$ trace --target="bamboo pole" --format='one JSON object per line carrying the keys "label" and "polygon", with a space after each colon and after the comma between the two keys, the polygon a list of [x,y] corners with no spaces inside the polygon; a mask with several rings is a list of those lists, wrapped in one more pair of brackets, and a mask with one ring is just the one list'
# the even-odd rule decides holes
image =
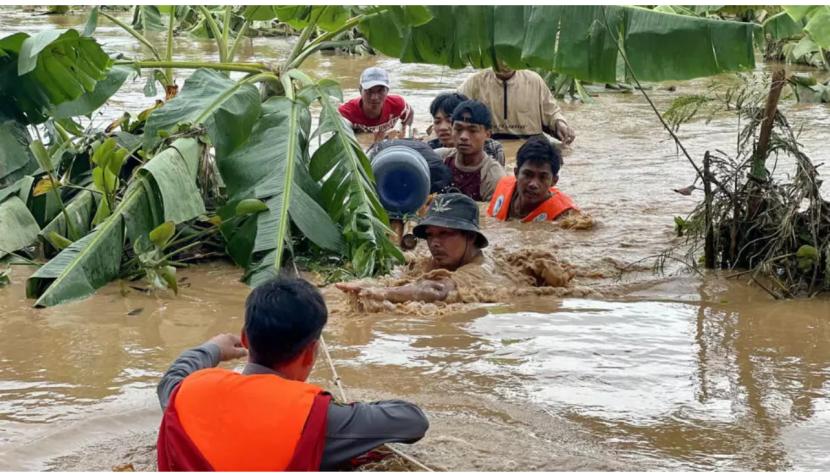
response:
{"label": "bamboo pole", "polygon": [[[324,338],[321,334],[320,343],[332,373],[335,384],[339,391],[342,402],[349,403],[340,377],[337,372]],[[386,447],[395,454],[412,464],[423,471],[433,472],[434,471],[416,459],[409,455],[392,446],[387,444]]]}

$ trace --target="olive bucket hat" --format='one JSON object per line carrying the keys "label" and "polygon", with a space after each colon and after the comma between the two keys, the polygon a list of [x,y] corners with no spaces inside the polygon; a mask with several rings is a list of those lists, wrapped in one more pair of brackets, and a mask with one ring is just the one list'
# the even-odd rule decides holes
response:
{"label": "olive bucket hat", "polygon": [[476,234],[475,244],[479,249],[488,246],[488,240],[480,230],[479,225],[479,209],[475,202],[468,196],[458,193],[449,193],[436,196],[429,207],[426,215],[413,230],[413,234],[419,238],[426,239],[426,226],[435,226],[471,232]]}

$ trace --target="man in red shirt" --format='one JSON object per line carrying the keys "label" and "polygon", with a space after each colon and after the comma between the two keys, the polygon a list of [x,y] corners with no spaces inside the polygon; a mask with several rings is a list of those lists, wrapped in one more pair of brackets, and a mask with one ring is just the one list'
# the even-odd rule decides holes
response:
{"label": "man in red shirt", "polygon": [[355,132],[364,133],[372,133],[381,139],[389,131],[393,129],[400,119],[402,126],[402,135],[405,127],[411,125],[414,115],[411,108],[402,96],[389,94],[389,76],[387,71],[378,67],[371,67],[364,70],[361,75],[359,89],[361,96],[348,101],[339,107],[340,114],[350,122]]}

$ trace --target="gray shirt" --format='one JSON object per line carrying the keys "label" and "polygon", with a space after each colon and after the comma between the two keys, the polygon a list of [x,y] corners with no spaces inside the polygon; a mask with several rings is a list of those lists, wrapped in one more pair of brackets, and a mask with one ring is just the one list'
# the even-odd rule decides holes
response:
{"label": "gray shirt", "polygon": [[[328,409],[326,440],[320,469],[330,470],[357,456],[389,442],[412,443],[422,438],[428,429],[429,423],[424,413],[415,405],[401,400],[390,400],[367,403],[340,404],[331,402]],[[173,391],[186,376],[200,369],[216,367],[220,361],[220,351],[218,345],[211,343],[206,343],[201,346],[186,351],[179,356],[161,379],[157,389],[157,393],[162,409],[166,408]],[[258,364],[248,363],[244,369],[243,374],[270,374],[279,375],[274,370]]]}

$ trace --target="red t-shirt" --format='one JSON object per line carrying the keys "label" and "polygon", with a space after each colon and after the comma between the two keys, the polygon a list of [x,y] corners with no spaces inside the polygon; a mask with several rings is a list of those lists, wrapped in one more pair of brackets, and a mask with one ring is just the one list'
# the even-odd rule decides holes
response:
{"label": "red t-shirt", "polygon": [[395,127],[399,119],[406,121],[412,113],[411,109],[403,97],[389,94],[385,99],[380,116],[376,119],[370,119],[362,111],[360,97],[350,100],[339,107],[339,113],[345,118],[351,122],[353,127],[356,132],[367,132],[372,133],[381,132],[385,132]]}

